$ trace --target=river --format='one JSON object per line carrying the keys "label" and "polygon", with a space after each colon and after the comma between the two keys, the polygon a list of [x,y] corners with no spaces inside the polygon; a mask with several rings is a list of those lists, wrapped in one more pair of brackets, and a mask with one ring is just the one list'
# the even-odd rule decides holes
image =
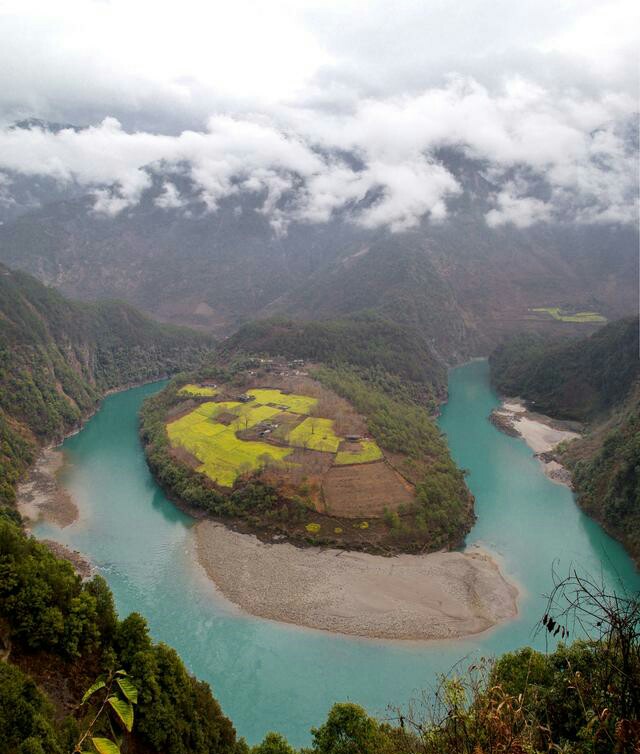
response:
{"label": "river", "polygon": [[362,704],[372,713],[385,716],[389,704],[403,705],[434,683],[436,672],[446,672],[463,657],[462,668],[478,655],[495,655],[529,643],[544,648],[544,638],[532,634],[545,605],[544,593],[550,591],[552,564],[563,574],[574,564],[613,584],[618,580],[628,589],[640,589],[640,576],[621,546],[578,509],[569,490],[549,480],[523,440],[502,434],[486,418],[499,401],[489,384],[487,361],[475,361],[450,371],[449,399],[439,420],[457,464],[469,471],[468,484],[476,498],[477,522],[467,538],[467,544],[480,544],[498,555],[505,573],[520,585],[519,618],[469,640],[411,643],[361,640],[269,622],[243,615],[219,596],[195,561],[191,519],[170,503],[149,474],[137,434],[137,412],[143,400],[161,388],[164,382],[143,386],[107,397],[101,409],[78,434],[64,441],[66,461],[61,480],[81,509],[78,522],[62,530],[42,522],[35,529],[36,536],[52,538],[86,554],[110,583],[121,617],[134,610],[147,617],[153,637],[177,648],[191,672],[210,683],[226,714],[251,744],[261,739],[267,730],[279,730],[298,746],[309,742],[309,728],[322,722],[333,701],[351,700]]}

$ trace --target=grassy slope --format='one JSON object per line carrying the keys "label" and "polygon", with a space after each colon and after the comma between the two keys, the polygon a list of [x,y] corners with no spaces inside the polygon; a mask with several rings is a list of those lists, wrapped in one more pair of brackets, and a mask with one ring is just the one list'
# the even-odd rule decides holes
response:
{"label": "grassy slope", "polygon": [[587,421],[587,431],[583,437],[558,451],[559,460],[570,468],[579,504],[625,545],[637,562],[640,558],[640,365],[638,350],[638,319],[628,318],[607,325],[589,338],[567,344],[527,336],[516,339],[496,350],[491,359],[492,379],[497,388],[505,394],[520,395],[534,404],[536,409],[553,416]]}
{"label": "grassy slope", "polygon": [[105,391],[132,383],[154,379],[196,364],[212,343],[208,337],[185,329],[156,324],[128,305],[117,302],[82,304],[70,301],[25,273],[11,271],[0,264],[0,503],[14,500],[14,483],[31,461],[37,444],[59,439],[92,411]]}

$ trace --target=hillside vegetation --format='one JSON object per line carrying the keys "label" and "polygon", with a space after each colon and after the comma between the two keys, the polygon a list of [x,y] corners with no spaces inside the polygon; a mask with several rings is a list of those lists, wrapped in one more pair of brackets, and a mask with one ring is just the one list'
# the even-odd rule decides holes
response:
{"label": "hillside vegetation", "polygon": [[584,436],[556,450],[557,459],[571,470],[573,484],[579,504],[625,545],[636,561],[640,561],[640,382],[639,331],[637,318],[629,318],[608,324],[589,338],[567,344],[526,336],[512,340],[497,350],[490,358],[492,381],[503,394],[522,396],[537,410],[555,417],[587,421]]}
{"label": "hillside vegetation", "polygon": [[75,428],[92,411],[107,390],[162,377],[198,363],[213,343],[209,337],[186,329],[156,324],[127,304],[116,302],[89,304],[73,302],[24,273],[12,271],[0,264],[0,502],[13,502],[16,481],[32,460],[38,444],[61,439],[65,433]]}
{"label": "hillside vegetation", "polygon": [[590,337],[571,341],[560,341],[529,334],[516,337],[499,346],[490,356],[492,383],[504,395],[523,397],[538,411],[560,418],[589,421],[601,416],[625,399],[640,373],[638,350],[639,340],[638,318],[625,318],[604,326]]}
{"label": "hillside vegetation", "polygon": [[247,323],[221,345],[220,353],[224,355],[238,352],[267,354],[320,362],[330,365],[346,364],[366,375],[368,381],[385,380],[389,383],[393,379],[400,383],[431,410],[435,410],[438,398],[446,396],[446,370],[442,363],[434,357],[423,341],[412,328],[395,323],[373,312],[368,312],[343,318],[304,322],[283,318],[275,318]]}

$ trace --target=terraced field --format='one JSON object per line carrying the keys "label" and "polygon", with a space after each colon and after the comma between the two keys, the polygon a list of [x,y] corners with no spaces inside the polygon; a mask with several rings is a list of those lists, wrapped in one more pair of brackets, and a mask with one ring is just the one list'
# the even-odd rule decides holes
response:
{"label": "terraced field", "polygon": [[603,323],[607,321],[605,317],[596,312],[589,311],[572,313],[563,311],[560,307],[540,307],[532,309],[532,311],[548,314],[558,321],[576,323]]}
{"label": "terraced field", "polygon": [[214,396],[219,392],[217,388],[210,386],[201,386],[194,384],[187,384],[180,389],[179,393],[183,395],[191,395],[199,397]]}
{"label": "terraced field", "polygon": [[382,459],[383,455],[379,447],[375,441],[371,440],[360,440],[357,444],[361,448],[348,449],[342,450],[337,453],[335,461],[335,465],[342,465],[368,463]]}
{"label": "terraced field", "polygon": [[[185,415],[166,423],[167,433],[172,446],[186,450],[200,462],[197,469],[222,487],[232,487],[239,475],[258,470],[266,465],[281,465],[284,471],[299,465],[300,451],[314,451],[333,455],[326,467],[364,464],[382,460],[384,455],[374,440],[365,439],[349,443],[335,432],[334,419],[310,415],[318,406],[318,399],[311,396],[284,392],[274,388],[256,388],[246,391],[251,401],[205,401]],[[194,397],[212,397],[221,393],[218,388],[189,384],[180,389],[179,394]],[[297,450],[296,463],[288,459]]]}

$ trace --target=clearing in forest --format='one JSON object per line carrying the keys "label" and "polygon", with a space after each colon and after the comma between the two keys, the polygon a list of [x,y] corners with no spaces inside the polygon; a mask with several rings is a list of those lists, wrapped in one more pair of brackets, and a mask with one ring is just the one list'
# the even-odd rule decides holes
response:
{"label": "clearing in forest", "polygon": [[605,317],[598,313],[590,311],[580,312],[572,312],[566,311],[558,307],[540,307],[531,309],[532,311],[546,313],[558,321],[574,323],[603,323],[607,321]]}
{"label": "clearing in forest", "polygon": [[179,393],[183,395],[189,395],[201,397],[215,396],[219,391],[216,387],[210,386],[202,386],[194,384],[187,384],[180,389]]}

